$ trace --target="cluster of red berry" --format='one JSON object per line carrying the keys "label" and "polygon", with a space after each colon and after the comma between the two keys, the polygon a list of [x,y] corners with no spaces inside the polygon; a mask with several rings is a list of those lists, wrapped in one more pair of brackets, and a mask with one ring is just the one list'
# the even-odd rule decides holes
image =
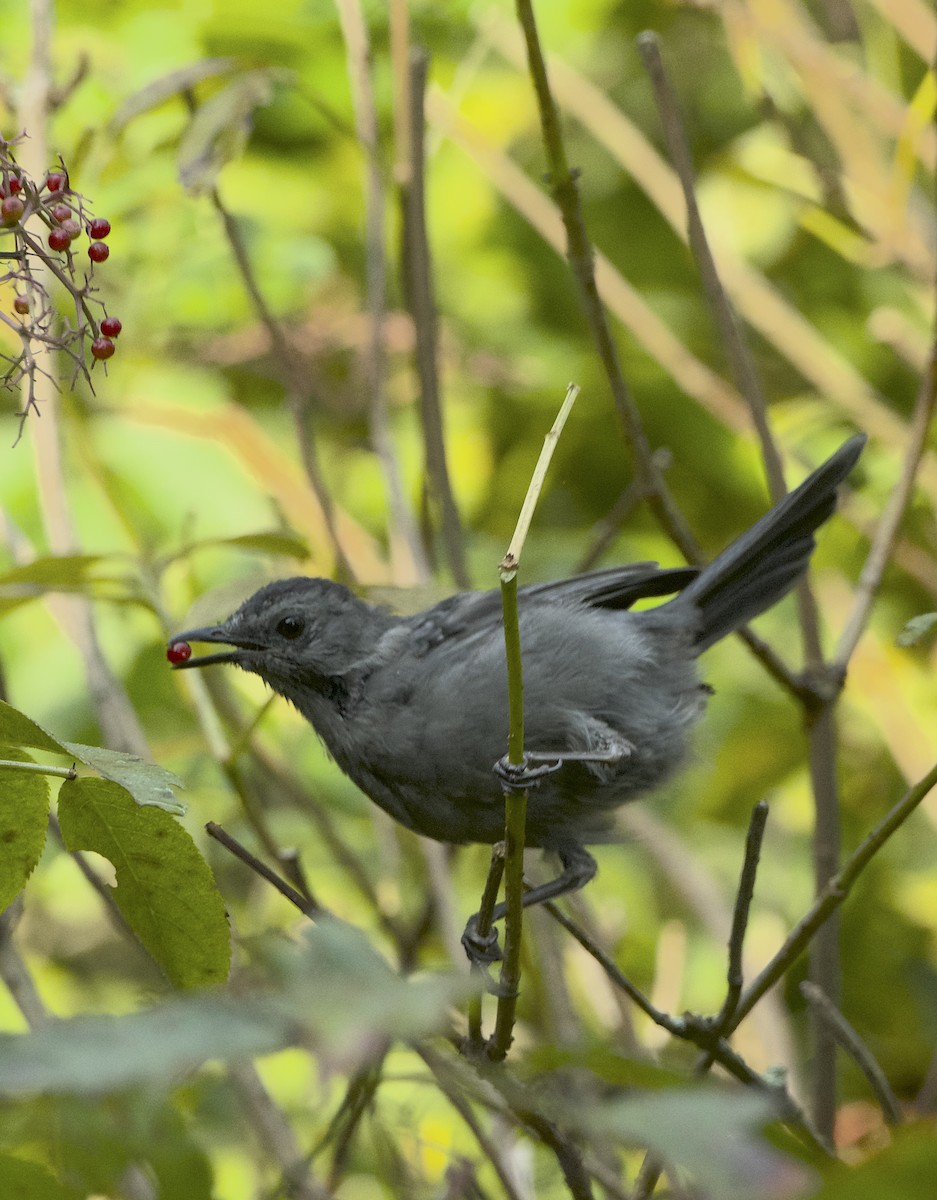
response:
{"label": "cluster of red berry", "polygon": [[[67,174],[61,170],[48,171],[41,185],[32,184],[22,175],[5,171],[0,182],[0,223],[9,230],[19,225],[23,219],[35,212],[49,228],[47,243],[50,250],[57,252],[68,252],[76,238],[81,236],[83,225],[89,239],[88,255],[94,265],[102,263],[109,257],[110,249],[105,240],[111,232],[110,222],[104,218],[84,218],[79,200],[70,189]],[[92,356],[97,360],[108,360],[115,352],[114,340],[123,329],[119,319],[108,316],[101,320],[98,332],[90,347]],[[18,292],[13,301],[14,311],[22,317],[30,313],[30,297]]]}

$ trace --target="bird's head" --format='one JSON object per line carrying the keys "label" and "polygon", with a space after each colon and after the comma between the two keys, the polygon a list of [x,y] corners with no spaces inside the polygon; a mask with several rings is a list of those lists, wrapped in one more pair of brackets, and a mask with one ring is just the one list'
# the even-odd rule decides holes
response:
{"label": "bird's head", "polygon": [[[277,581],[258,590],[221,624],[196,628],[178,634],[170,642],[166,653],[175,670],[229,662],[262,677],[274,690],[294,700],[305,691],[325,692],[367,657],[368,651],[392,618],[359,599],[339,583],[317,578],[296,578]],[[187,652],[190,641],[224,645],[226,650],[194,656]]]}

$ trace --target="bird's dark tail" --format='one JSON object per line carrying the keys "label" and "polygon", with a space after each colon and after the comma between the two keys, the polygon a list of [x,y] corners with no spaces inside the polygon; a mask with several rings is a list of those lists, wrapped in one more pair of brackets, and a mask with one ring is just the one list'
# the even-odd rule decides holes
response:
{"label": "bird's dark tail", "polygon": [[835,511],[837,488],[853,468],[865,444],[865,435],[856,435],[841,446],[837,452],[701,571],[671,604],[683,606],[688,600],[702,616],[695,648],[701,652],[780,600],[805,572],[815,544],[813,533]]}

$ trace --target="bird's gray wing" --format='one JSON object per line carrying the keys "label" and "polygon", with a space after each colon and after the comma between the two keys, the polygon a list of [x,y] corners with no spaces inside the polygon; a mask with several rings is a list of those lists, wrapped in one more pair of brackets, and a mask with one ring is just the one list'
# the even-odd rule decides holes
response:
{"label": "bird's gray wing", "polygon": [[[587,573],[560,580],[526,585],[519,590],[520,605],[530,601],[546,601],[617,610],[629,609],[639,599],[674,594],[688,585],[699,574],[693,567],[661,568],[655,562],[641,562]],[[432,608],[410,619],[409,626],[413,646],[424,654],[444,643],[460,642],[489,633],[501,621],[502,605],[500,591],[460,593],[443,601]]]}

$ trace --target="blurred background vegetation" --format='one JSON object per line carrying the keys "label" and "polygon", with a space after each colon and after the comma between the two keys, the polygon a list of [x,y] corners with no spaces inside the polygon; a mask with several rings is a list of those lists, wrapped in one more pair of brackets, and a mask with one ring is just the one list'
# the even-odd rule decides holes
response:
{"label": "blurred background vegetation", "polygon": [[[55,590],[0,581],[0,667],[4,698],[62,739],[140,751],[185,779],[186,826],[213,866],[239,949],[304,922],[284,900],[203,835],[213,819],[260,853],[295,846],[315,896],[407,969],[463,968],[457,933],[477,904],[489,857],[483,846],[445,854],[388,823],[332,766],[303,722],[250,678],[171,676],[163,652],[172,631],[220,617],[267,578],[294,573],[337,575],[400,609],[414,609],[463,583],[427,472],[414,325],[408,310],[400,190],[407,183],[404,32],[427,51],[426,190],[446,450],[471,587],[492,587],[543,437],[571,379],[581,386],[526,547],[524,581],[635,559],[684,561],[643,503],[627,503],[636,470],[564,256],[563,228],[549,197],[539,119],[514,10],[508,2],[282,3],[61,0],[54,9],[1,0],[3,135],[28,134],[16,154],[43,153],[112,225],[110,260],[95,271],[101,297],[124,328],[108,368],[46,397],[16,445],[21,397],[7,391],[0,406],[0,574],[44,556],[96,556],[59,574]],[[685,210],[635,36],[657,30],[691,145],[703,222],[746,336],[793,483],[858,428],[871,436],[839,516],[822,533],[813,577],[827,649],[843,630],[876,521],[901,473],[931,351],[934,317],[935,13],[923,0],[743,0],[722,4],[551,0],[536,11],[624,374],[674,496],[709,556],[766,509],[760,454],[685,239]],[[628,817],[624,844],[599,848],[599,878],[575,904],[626,973],[667,1011],[717,1011],[724,995],[726,933],[751,806],[766,797],[772,806],[746,949],[750,973],[768,959],[813,898],[810,779],[800,711],[738,640],[709,653],[704,672],[716,691],[689,771]],[[266,1090],[326,1193],[343,1197],[501,1195],[506,1185],[417,1055],[401,1048],[363,1073],[292,1048],[258,1063]],[[86,1194],[243,1197],[321,1193],[283,1190],[283,1163],[221,1066],[178,1080],[165,1101],[104,1099],[90,1109],[59,1098],[60,1148],[23,1131],[53,1109],[7,1106],[0,1135]],[[931,1114],[937,1101],[937,801],[929,799],[865,872],[842,917],[843,1008],[909,1112]],[[934,642],[895,645],[906,620],[934,608],[937,462],[929,449],[839,708],[842,839],[848,850],[933,762]],[[694,1054],[627,1006],[589,957],[545,920],[531,920],[513,1061],[534,1078],[569,1061],[613,1085],[636,1081],[614,1062],[657,1062],[687,1078]],[[15,936],[45,1009],[56,1016],[133,1012],[165,991],[124,942],[70,857],[51,842],[27,890]],[[840,1057],[836,1138],[845,1159],[867,1165],[846,1178],[773,1178],[771,1195],[924,1196],[937,1149],[929,1131],[892,1139],[860,1071]],[[811,1067],[800,963],[741,1027],[734,1044],[757,1071],[784,1064],[793,1094],[806,1097]],[[570,1194],[552,1151],[478,1106],[522,1197]],[[784,602],[758,628],[795,669],[802,664],[795,603]],[[376,122],[372,149],[354,50],[358,17],[367,33]],[[625,1195],[641,1155],[603,1156],[608,1195]],[[36,105],[44,74],[36,37],[48,30],[56,105]],[[1,1028],[25,1028],[18,1006],[0,991]],[[158,1167],[161,1156],[186,1162],[185,1183]],[[0,351],[16,354],[16,338],[0,328]]]}

